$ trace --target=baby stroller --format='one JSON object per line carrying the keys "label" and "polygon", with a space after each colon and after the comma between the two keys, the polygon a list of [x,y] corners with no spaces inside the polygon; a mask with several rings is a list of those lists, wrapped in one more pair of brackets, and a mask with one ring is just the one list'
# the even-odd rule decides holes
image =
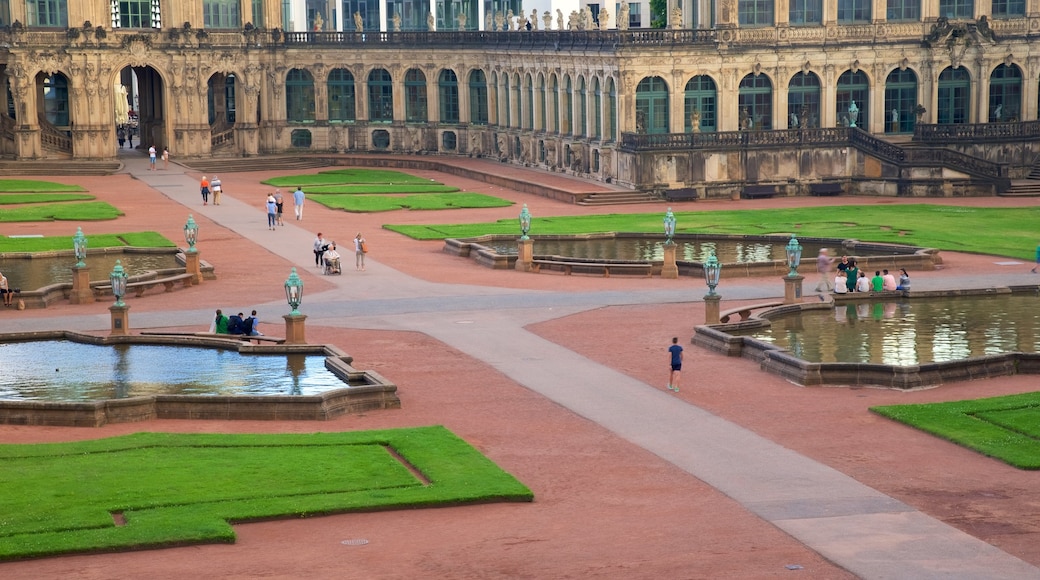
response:
{"label": "baby stroller", "polygon": [[341,259],[338,257],[334,258],[325,258],[323,261],[323,274],[327,275],[334,274],[342,274],[341,265]]}

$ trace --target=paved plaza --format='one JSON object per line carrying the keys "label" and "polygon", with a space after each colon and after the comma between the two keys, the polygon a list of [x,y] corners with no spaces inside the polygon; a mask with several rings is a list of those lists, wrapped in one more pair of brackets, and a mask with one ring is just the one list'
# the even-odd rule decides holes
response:
{"label": "paved plaza", "polygon": [[[293,220],[288,190],[285,227],[266,228],[264,173],[220,174],[226,192],[221,206],[203,205],[196,186],[201,175],[173,164],[168,171],[148,171],[146,158],[126,157],[127,173],[106,178],[52,179],[80,183],[127,214],[117,221],[91,224],[6,224],[4,234],[69,234],[79,225],[90,233],[157,230],[176,242],[189,212],[199,223],[202,258],[215,266],[218,279],[190,289],[128,298],[132,329],[205,330],[214,309],[259,311],[265,334],[282,335],[280,316],[288,311],[281,286],[293,266],[304,278],[308,340],[335,344],[352,355],[358,368],[375,370],[398,384],[403,409],[347,416],[328,422],[153,421],[88,429],[0,426],[2,442],[58,441],[103,437],[138,431],[232,432],[306,432],[444,424],[533,489],[535,503],[344,515],[239,525],[236,545],[185,547],[138,553],[70,557],[0,565],[0,575],[12,578],[68,577],[497,578],[1040,578],[1040,491],[1035,474],[1022,471],[868,413],[870,405],[955,400],[1036,390],[1031,376],[958,383],[910,393],[858,388],[802,388],[761,372],[751,362],[708,353],[688,344],[695,325],[703,321],[703,280],[580,276],[493,271],[440,252],[441,242],[417,242],[380,228],[382,224],[485,221],[513,217],[524,202],[539,216],[602,212],[665,212],[659,203],[592,210],[420,170],[416,174],[518,202],[514,208],[360,215],[331,211],[309,201],[302,221]],[[912,274],[915,290],[1038,283],[1028,264],[1005,258],[944,253],[943,269]],[[0,331],[65,329],[106,332],[108,303],[19,312],[0,311]],[[363,232],[371,248],[365,273],[356,271],[348,249],[342,276],[320,276],[309,248],[317,230],[346,249],[356,232]],[[724,308],[783,296],[780,279],[723,278],[720,290]],[[832,203],[814,198],[683,204],[675,210],[753,208]],[[666,391],[668,343],[676,335],[687,350],[682,390]],[[503,170],[568,187],[565,177],[503,166]],[[1029,200],[961,199],[940,201],[977,205],[1028,204]],[[848,203],[903,203],[895,200],[854,199]],[[362,547],[342,543],[358,537],[370,542]]]}

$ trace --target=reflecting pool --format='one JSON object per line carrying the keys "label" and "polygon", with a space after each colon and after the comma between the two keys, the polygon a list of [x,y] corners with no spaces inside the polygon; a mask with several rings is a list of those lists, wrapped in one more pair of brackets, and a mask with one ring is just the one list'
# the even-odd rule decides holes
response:
{"label": "reflecting pool", "polygon": [[257,355],[219,349],[133,344],[102,346],[60,340],[47,341],[0,343],[0,358],[4,369],[0,376],[0,399],[52,401],[91,401],[153,395],[314,395],[348,386],[325,367],[325,356],[297,354]]}
{"label": "reflecting pool", "polygon": [[[71,269],[76,263],[74,256],[57,256],[53,257],[19,258],[0,258],[0,270],[10,281],[11,285],[26,291],[33,291],[52,284],[71,283],[73,278]],[[85,263],[90,269],[90,281],[107,281],[116,261],[120,261],[129,277],[152,271],[171,268],[184,268],[176,261],[176,250],[171,249],[170,253],[104,253],[88,254]]]}
{"label": "reflecting pool", "polygon": [[747,330],[727,330],[730,334],[750,336],[785,349],[798,358],[815,363],[872,363],[900,366],[956,361],[976,357],[1017,352],[1030,353],[1040,352],[1040,296],[1032,293],[983,296],[960,296],[838,303],[834,310],[810,310],[770,317],[770,327]]}

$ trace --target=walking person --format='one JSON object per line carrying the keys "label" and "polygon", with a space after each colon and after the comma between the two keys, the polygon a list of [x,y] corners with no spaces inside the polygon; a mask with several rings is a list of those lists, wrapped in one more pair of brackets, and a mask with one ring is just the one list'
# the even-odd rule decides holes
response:
{"label": "walking person", "polygon": [[1040,244],[1038,244],[1035,254],[1035,264],[1034,268],[1032,268],[1031,272],[1036,274],[1040,265]]}
{"label": "walking person", "polygon": [[215,175],[211,181],[210,179],[210,187],[212,195],[214,201],[214,205],[220,205],[221,196],[222,190],[222,183],[218,176]]}
{"label": "walking person", "polygon": [[274,194],[276,205],[276,223],[280,226],[284,226],[283,218],[284,202],[280,189],[276,189]]}
{"label": "walking person", "polygon": [[356,270],[363,271],[365,270],[365,255],[367,252],[367,244],[365,239],[359,231],[354,239],[356,262]]}
{"label": "walking person", "polygon": [[150,167],[149,168],[150,171],[156,171],[156,159],[157,151],[153,144],[148,149]]}
{"label": "walking person", "polygon": [[679,393],[679,384],[681,373],[681,369],[683,358],[683,348],[678,343],[678,337],[673,337],[672,344],[668,349],[670,356],[670,372],[668,388]]}
{"label": "walking person", "polygon": [[124,127],[120,126],[117,130],[117,139],[120,149],[125,148],[126,138],[126,131]]}
{"label": "walking person", "polygon": [[205,175],[203,176],[200,183],[200,190],[202,197],[204,201],[204,205],[208,205],[208,201],[210,192],[210,183]]}
{"label": "walking person", "polygon": [[275,198],[273,194],[268,194],[266,201],[266,205],[268,222],[268,226],[271,231],[276,230],[277,216],[277,206]]}
{"label": "walking person", "polygon": [[830,256],[828,248],[821,248],[817,258],[817,270],[821,277],[815,289],[817,293],[832,291],[832,273],[833,265],[835,260]]}
{"label": "walking person", "polygon": [[328,248],[328,244],[324,239],[322,233],[318,232],[313,244],[313,250],[315,257],[315,263],[317,267],[323,267],[323,254]]}
{"label": "walking person", "polygon": [[302,220],[305,200],[305,195],[302,189],[299,185],[293,194],[295,215],[297,220]]}
{"label": "walking person", "polygon": [[168,164],[170,155],[168,147],[164,147],[161,157],[164,165],[163,169],[166,170],[168,169]]}

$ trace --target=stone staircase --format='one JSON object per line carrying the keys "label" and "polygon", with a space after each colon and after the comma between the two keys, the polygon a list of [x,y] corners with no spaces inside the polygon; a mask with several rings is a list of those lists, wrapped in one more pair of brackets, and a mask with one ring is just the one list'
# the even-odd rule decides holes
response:
{"label": "stone staircase", "polygon": [[9,176],[45,176],[68,175],[82,175],[95,176],[112,175],[122,170],[123,164],[118,161],[96,161],[61,159],[31,160],[22,160],[0,159],[0,175]]}
{"label": "stone staircase", "polygon": [[1016,180],[1012,181],[1012,185],[1007,191],[998,195],[1008,197],[1040,197],[1040,158],[1033,165],[1030,172],[1025,179]]}
{"label": "stone staircase", "polygon": [[646,192],[636,191],[612,191],[608,192],[601,192],[591,193],[583,197],[577,204],[583,206],[593,206],[616,205],[659,202],[661,200]]}
{"label": "stone staircase", "polygon": [[264,156],[262,157],[238,158],[214,158],[179,160],[180,164],[199,172],[211,173],[219,171],[229,173],[278,170],[301,169],[309,169],[327,167],[332,165],[329,159],[322,157],[292,156]]}

